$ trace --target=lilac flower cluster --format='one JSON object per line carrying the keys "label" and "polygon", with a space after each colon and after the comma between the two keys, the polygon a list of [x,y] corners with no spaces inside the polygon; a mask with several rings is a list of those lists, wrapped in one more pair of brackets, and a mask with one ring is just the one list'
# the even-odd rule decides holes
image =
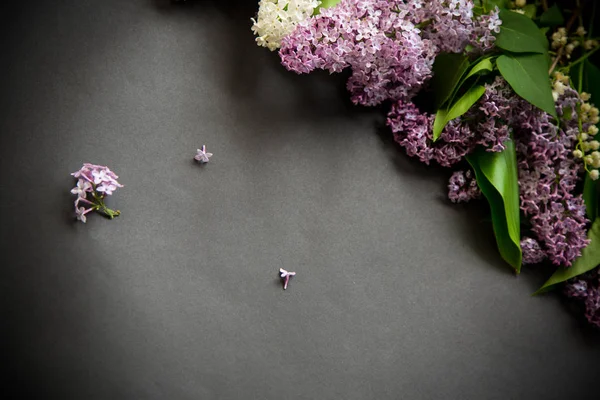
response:
{"label": "lilac flower cluster", "polygon": [[[491,28],[494,32],[500,23],[496,13],[483,20],[473,20],[473,2],[464,0],[343,0],[335,7],[322,9],[320,15],[300,23],[292,34],[283,39],[280,54],[282,64],[289,70],[298,73],[308,73],[316,69],[323,69],[333,73],[349,67],[353,73],[346,84],[354,104],[375,105],[387,100],[409,100],[431,76],[435,56],[441,51],[462,52],[468,44],[489,46],[493,39]],[[477,36],[486,37],[483,42]]]}
{"label": "lilac flower cluster", "polygon": [[[510,126],[514,131],[518,162],[521,208],[531,225],[531,229],[539,243],[535,244],[530,239],[524,242],[524,263],[539,262],[545,255],[556,265],[569,266],[589,242],[586,237],[586,229],[589,222],[585,216],[585,208],[582,197],[573,195],[582,167],[582,161],[572,154],[578,140],[579,130],[576,110],[580,100],[576,91],[567,87],[556,103],[561,122],[560,126],[553,125],[551,116],[515,95],[503,79],[499,76],[493,83],[486,85],[486,90],[478,104],[461,117],[448,123],[437,142],[432,142],[432,127],[434,117],[420,111],[410,102],[398,101],[392,106],[387,122],[394,133],[395,140],[412,156],[416,156],[428,165],[432,160],[445,167],[452,166],[479,145],[490,151],[500,151],[504,149],[503,143],[510,139]],[[471,198],[460,185],[460,175],[454,175],[449,186],[449,197],[454,201],[465,201]],[[585,123],[582,129],[590,129]]]}
{"label": "lilac flower cluster", "polygon": [[427,5],[428,10],[427,17],[430,23],[423,27],[423,37],[431,40],[439,51],[455,53],[462,53],[468,45],[473,46],[475,51],[482,52],[489,50],[493,47],[495,39],[494,33],[499,33],[501,22],[498,16],[499,12],[497,8],[488,15],[482,15],[476,18],[473,17],[473,2],[468,0],[429,1]]}
{"label": "lilac flower cluster", "polygon": [[74,202],[77,219],[85,223],[86,221],[86,214],[93,211],[100,211],[112,219],[121,212],[112,210],[106,207],[103,199],[107,196],[112,195],[114,191],[123,186],[117,181],[118,176],[107,167],[88,163],[84,163],[81,169],[71,174],[73,176],[78,179],[76,186],[71,191],[72,194],[76,194],[78,198]]}
{"label": "lilac flower cluster", "polygon": [[600,269],[596,269],[578,277],[565,285],[565,292],[567,296],[583,301],[585,308],[586,308],[585,315],[588,321],[595,326],[600,327]]}
{"label": "lilac flower cluster", "polygon": [[522,260],[523,264],[536,264],[542,262],[546,257],[546,253],[542,250],[538,241],[530,237],[524,236],[521,241],[520,244],[522,251]]}
{"label": "lilac flower cluster", "polygon": [[578,121],[575,109],[580,100],[577,92],[568,87],[557,100],[556,105],[560,120],[560,126],[553,124],[551,116],[523,100],[516,99],[512,124],[515,130],[515,138],[518,162],[521,209],[529,219],[531,227],[549,259],[556,265],[570,266],[573,260],[581,254],[581,250],[589,243],[586,237],[587,226],[589,222],[585,215],[585,206],[581,195],[577,196],[573,195],[582,167],[582,162],[573,155],[573,150],[577,144],[579,132]]}
{"label": "lilac flower cluster", "polygon": [[451,201],[455,203],[463,202],[467,202],[473,199],[477,199],[481,196],[481,192],[477,184],[477,182],[472,171],[470,170],[465,171],[455,171],[452,175],[449,181],[448,188],[449,191],[448,196]]}
{"label": "lilac flower cluster", "polygon": [[412,102],[397,101],[392,107],[388,115],[387,123],[394,133],[394,138],[401,146],[405,148],[409,156],[417,156],[422,162],[429,164],[432,160],[445,167],[449,167],[460,161],[478,145],[482,145],[489,151],[502,151],[504,147],[503,143],[509,139],[509,128],[505,122],[506,114],[511,112],[510,102],[514,100],[514,96],[502,79],[498,78],[492,83],[486,85],[486,91],[476,107],[472,107],[463,117],[449,122],[444,129],[439,139],[434,143],[432,139],[434,116],[421,112]]}

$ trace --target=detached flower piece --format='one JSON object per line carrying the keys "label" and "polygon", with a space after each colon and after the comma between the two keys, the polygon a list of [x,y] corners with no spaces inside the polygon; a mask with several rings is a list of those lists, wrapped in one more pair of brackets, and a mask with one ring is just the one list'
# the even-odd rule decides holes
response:
{"label": "detached flower piece", "polygon": [[84,163],[81,169],[71,174],[73,176],[78,179],[76,186],[70,192],[78,196],[74,203],[77,220],[81,221],[85,224],[87,219],[86,214],[93,211],[101,212],[111,219],[119,215],[121,211],[109,209],[104,203],[105,197],[111,195],[117,188],[124,187],[117,181],[118,176],[107,167],[88,163]]}
{"label": "detached flower piece", "polygon": [[291,277],[296,275],[296,273],[294,272],[288,271],[282,268],[280,268],[280,275],[283,280],[284,284],[283,288],[284,290],[287,289],[288,283]]}
{"label": "detached flower piece", "polygon": [[193,158],[201,163],[207,163],[209,162],[209,158],[214,154],[207,152],[206,151],[206,147],[204,144],[201,149],[197,149],[197,155]]}

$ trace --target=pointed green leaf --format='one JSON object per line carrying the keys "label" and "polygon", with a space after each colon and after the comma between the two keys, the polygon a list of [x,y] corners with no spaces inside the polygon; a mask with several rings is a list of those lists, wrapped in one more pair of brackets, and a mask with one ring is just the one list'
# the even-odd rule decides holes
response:
{"label": "pointed green leaf", "polygon": [[466,113],[481,97],[485,92],[485,87],[481,85],[475,85],[470,89],[451,106],[449,110],[438,110],[434,121],[433,132],[433,141],[437,140],[448,122]]}
{"label": "pointed green leaf", "polygon": [[434,62],[433,69],[432,87],[434,92],[434,105],[435,109],[441,108],[444,103],[449,99],[469,65],[468,58],[464,55],[452,53],[441,53],[436,58]]}
{"label": "pointed green leaf", "polygon": [[535,294],[543,293],[550,290],[559,284],[593,269],[600,265],[600,218],[596,218],[588,233],[588,237],[591,241],[589,245],[583,249],[581,256],[575,260],[572,266],[566,268],[560,267],[557,270],[539,290],[534,293]]}
{"label": "pointed green leaf", "polygon": [[502,152],[488,152],[480,147],[466,158],[474,170],[479,187],[490,204],[494,231],[499,251],[504,260],[519,273],[521,268],[522,254],[520,246],[520,207],[516,154],[513,140],[504,143],[506,147]]}
{"label": "pointed green leaf", "polygon": [[472,67],[468,74],[463,78],[463,82],[470,78],[471,77],[477,74],[482,74],[486,72],[492,72],[493,68],[493,64],[490,58],[490,57],[481,60],[476,64]]}
{"label": "pointed green leaf", "polygon": [[554,100],[552,96],[552,92],[548,75],[547,62],[547,56],[540,54],[505,54],[498,57],[496,62],[499,70],[502,75],[517,94],[532,104],[555,117],[557,117]]}
{"label": "pointed green leaf", "polygon": [[524,53],[530,52],[537,53],[545,53],[548,49],[548,42],[545,36],[539,30],[536,24],[529,18],[523,15],[507,10],[500,10],[500,17],[502,24],[494,45],[500,48],[511,52]]}
{"label": "pointed green leaf", "polygon": [[541,26],[551,27],[552,26],[559,26],[564,25],[564,18],[557,4],[555,4],[544,12],[540,17],[539,21]]}

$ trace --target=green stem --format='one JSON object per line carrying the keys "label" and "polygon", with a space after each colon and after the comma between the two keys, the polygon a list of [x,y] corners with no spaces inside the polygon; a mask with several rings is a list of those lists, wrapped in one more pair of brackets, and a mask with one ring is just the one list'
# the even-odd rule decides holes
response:
{"label": "green stem", "polygon": [[593,54],[599,49],[600,49],[600,46],[599,46],[584,55],[566,67],[566,69],[569,69],[578,64],[584,61]]}
{"label": "green stem", "polygon": [[581,64],[579,67],[579,76],[577,92],[580,93],[582,92],[583,82],[583,78],[584,64]]}

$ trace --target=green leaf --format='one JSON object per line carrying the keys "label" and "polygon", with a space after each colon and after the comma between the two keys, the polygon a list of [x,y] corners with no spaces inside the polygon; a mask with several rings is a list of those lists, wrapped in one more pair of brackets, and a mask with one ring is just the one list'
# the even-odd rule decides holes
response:
{"label": "green leaf", "polygon": [[329,8],[334,6],[338,4],[341,0],[321,0],[321,4],[316,8],[315,7],[314,15],[320,14],[319,13],[321,8]]}
{"label": "green leaf", "polygon": [[564,18],[557,4],[555,4],[546,10],[540,17],[539,21],[541,26],[551,27],[564,25]]}
{"label": "green leaf", "polygon": [[520,246],[520,205],[516,156],[514,142],[510,140],[504,143],[506,147],[502,152],[488,152],[480,147],[466,158],[474,170],[479,187],[490,204],[494,231],[499,251],[504,260],[509,264],[519,273],[521,268],[522,254]]}
{"label": "green leaf", "polygon": [[487,13],[488,13],[497,7],[500,9],[506,8],[506,0],[483,0],[483,6],[486,14]]}
{"label": "green leaf", "polygon": [[531,19],[534,19],[536,16],[536,11],[537,7],[533,4],[529,4],[522,8],[523,12],[524,10],[524,15],[527,17]]}
{"label": "green leaf", "polygon": [[598,208],[600,207],[599,200],[599,196],[600,186],[597,181],[592,180],[586,172],[584,184],[583,197],[586,208],[586,214],[590,220],[595,220],[598,215]]}
{"label": "green leaf", "polygon": [[493,68],[493,64],[490,58],[492,57],[488,57],[481,60],[476,64],[472,67],[468,74],[463,78],[462,82],[466,81],[468,79],[472,76],[476,74],[481,73],[483,74],[485,71],[492,72]]}
{"label": "green leaf", "polygon": [[536,295],[552,289],[558,284],[566,281],[593,269],[600,265],[600,218],[596,218],[588,233],[588,237],[591,241],[587,247],[583,249],[582,254],[579,258],[577,258],[571,266],[566,268],[560,266],[556,271],[540,289],[533,294]]}
{"label": "green leaf", "polygon": [[432,87],[434,92],[434,105],[435,109],[440,108],[450,97],[462,76],[469,66],[468,58],[464,55],[452,53],[441,53],[436,58],[434,62],[433,69]]}
{"label": "green leaf", "polygon": [[546,112],[557,118],[556,109],[548,76],[547,57],[542,54],[505,54],[498,57],[496,62],[499,70],[502,75],[517,94],[532,104]]}
{"label": "green leaf", "polygon": [[466,113],[481,97],[485,92],[485,87],[481,85],[476,85],[471,88],[447,110],[441,109],[436,113],[436,117],[434,121],[433,132],[433,141],[436,141],[439,137],[444,128],[448,122]]}
{"label": "green leaf", "polygon": [[535,23],[529,18],[523,15],[511,11],[501,10],[500,17],[502,24],[500,27],[500,32],[497,36],[495,43],[498,47],[508,51],[520,53],[528,52],[539,53],[545,53],[548,49],[548,42],[545,36],[539,30]]}

